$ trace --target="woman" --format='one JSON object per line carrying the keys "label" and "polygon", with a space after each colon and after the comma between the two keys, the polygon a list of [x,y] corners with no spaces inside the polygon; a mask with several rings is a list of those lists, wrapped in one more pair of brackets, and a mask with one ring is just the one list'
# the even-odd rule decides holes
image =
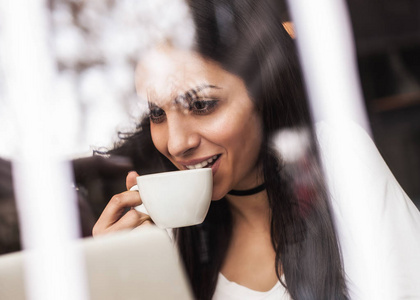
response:
{"label": "woman", "polygon": [[[191,53],[172,49],[163,49],[145,62],[156,60],[167,63],[157,78],[150,75],[148,63],[140,64],[137,71],[136,86],[139,93],[147,92],[151,115],[141,123],[141,131],[130,138],[147,140],[149,132],[155,149],[178,169],[192,168],[209,160],[207,167],[211,167],[214,175],[213,202],[205,222],[199,226],[177,229],[174,233],[190,277],[195,295],[199,299],[210,299],[215,291],[219,276],[226,278],[255,291],[270,291],[279,280],[287,286],[288,293],[294,299],[346,299],[346,292],[337,240],[327,202],[319,183],[315,182],[310,207],[305,204],[305,213],[281,169],[281,163],[270,145],[270,137],[282,128],[308,124],[308,117],[293,43],[278,18],[281,9],[273,2],[240,1],[236,4],[225,1],[192,1],[191,6],[196,26],[197,42],[195,51]],[[123,209],[142,204],[137,192],[126,192],[112,198],[94,229],[94,234],[134,227],[150,222],[148,216],[133,210],[121,217]],[[135,184],[136,172],[127,175],[127,189]],[[279,300],[282,295],[281,286],[277,285]],[[151,143],[143,140],[141,147]],[[265,189],[258,189],[264,183]]]}
{"label": "woman", "polygon": [[[163,47],[148,57],[138,67],[136,73],[136,86],[138,93],[146,95],[150,110],[149,114],[141,123],[137,132],[127,138],[125,142],[110,154],[129,155],[142,173],[156,172],[166,170],[211,167],[213,172],[213,200],[203,225],[174,229],[174,235],[197,299],[242,299],[347,299],[348,295],[339,246],[327,197],[319,176],[310,176],[310,180],[297,184],[296,177],[289,179],[290,172],[273,145],[273,138],[281,129],[293,127],[309,128],[309,119],[293,41],[284,29],[279,18],[283,9],[274,1],[222,1],[194,0],[190,4],[196,27],[196,45],[193,51]],[[141,226],[152,223],[147,215],[132,209],[123,215],[127,208],[142,204],[138,193],[128,191],[113,197],[105,209],[94,228],[94,235]],[[312,151],[298,162],[298,177],[303,169],[311,169],[312,175],[318,173],[317,154]],[[130,172],[125,180],[128,190],[135,184],[136,172]],[[239,289],[230,287],[232,282],[239,284]],[[239,291],[243,294],[231,295]]]}

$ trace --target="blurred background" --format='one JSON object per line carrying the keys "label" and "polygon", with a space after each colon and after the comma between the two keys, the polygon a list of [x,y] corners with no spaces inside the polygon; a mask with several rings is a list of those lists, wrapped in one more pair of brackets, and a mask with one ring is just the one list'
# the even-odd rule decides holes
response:
{"label": "blurred background", "polygon": [[420,207],[420,2],[408,0],[347,0],[353,27],[358,59],[359,72],[367,110],[370,120],[374,141],[392,171],[406,192],[416,204]]}
{"label": "blurred background", "polygon": [[[137,97],[134,88],[134,70],[137,61],[150,46],[163,41],[168,41],[176,46],[189,47],[194,33],[186,5],[180,0],[165,1],[105,0],[50,0],[48,4],[51,12],[52,46],[55,56],[57,75],[55,96],[57,109],[64,111],[60,135],[64,141],[64,153],[73,163],[76,181],[83,182],[85,187],[96,190],[96,199],[84,188],[79,189],[83,236],[89,236],[93,225],[106,203],[97,199],[107,199],[124,186],[123,178],[132,165],[127,160],[104,162],[101,157],[91,158],[93,150],[110,149],[118,139],[118,133],[131,131],[146,109],[146,103]],[[360,78],[375,143],[400,184],[418,207],[420,207],[420,2],[411,0],[347,0],[353,28]],[[8,46],[0,42],[0,250],[0,254],[19,250],[20,246],[10,167],[19,140],[11,106],[4,97],[4,74],[1,64],[1,51]],[[278,17],[290,21],[287,13]]]}

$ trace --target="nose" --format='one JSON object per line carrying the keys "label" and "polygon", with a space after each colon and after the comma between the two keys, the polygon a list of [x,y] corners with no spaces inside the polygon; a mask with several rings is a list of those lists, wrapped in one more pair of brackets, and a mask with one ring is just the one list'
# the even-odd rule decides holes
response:
{"label": "nose", "polygon": [[188,116],[185,116],[177,113],[174,115],[168,116],[167,120],[168,128],[168,145],[167,143],[168,151],[172,157],[184,157],[190,155],[200,144],[200,135],[193,123],[189,120]]}

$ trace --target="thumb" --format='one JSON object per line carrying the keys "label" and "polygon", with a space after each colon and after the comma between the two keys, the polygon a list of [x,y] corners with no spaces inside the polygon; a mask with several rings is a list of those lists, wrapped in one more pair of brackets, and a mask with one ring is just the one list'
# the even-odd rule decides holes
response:
{"label": "thumb", "polygon": [[136,171],[133,171],[129,172],[126,178],[126,186],[127,190],[130,190],[130,188],[137,184],[136,178],[139,176],[137,172]]}

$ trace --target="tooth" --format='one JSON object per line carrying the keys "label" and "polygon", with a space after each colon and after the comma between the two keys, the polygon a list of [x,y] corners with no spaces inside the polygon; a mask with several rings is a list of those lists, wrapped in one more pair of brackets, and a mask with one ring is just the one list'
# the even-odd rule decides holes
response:
{"label": "tooth", "polygon": [[189,169],[196,169],[203,168],[214,162],[215,158],[216,160],[218,156],[216,155],[206,160],[201,162],[194,165],[191,165],[185,166]]}

